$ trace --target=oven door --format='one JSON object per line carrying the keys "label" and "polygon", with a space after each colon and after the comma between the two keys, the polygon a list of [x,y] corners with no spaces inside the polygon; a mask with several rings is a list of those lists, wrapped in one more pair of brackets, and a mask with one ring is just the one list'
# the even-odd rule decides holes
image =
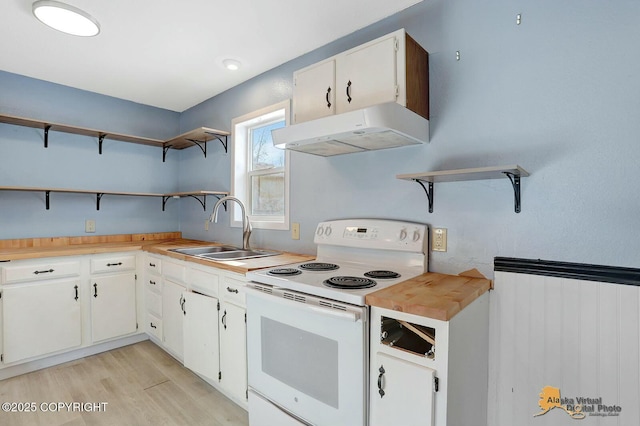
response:
{"label": "oven door", "polygon": [[[313,425],[366,425],[367,357],[367,311],[365,307],[349,306],[347,311],[313,305],[261,292],[247,287],[247,337],[249,386],[285,410]],[[298,295],[297,300],[303,300],[305,295]]]}

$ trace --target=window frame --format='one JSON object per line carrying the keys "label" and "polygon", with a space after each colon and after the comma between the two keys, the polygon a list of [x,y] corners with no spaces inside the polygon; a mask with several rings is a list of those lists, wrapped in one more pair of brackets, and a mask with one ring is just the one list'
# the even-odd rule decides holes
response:
{"label": "window frame", "polygon": [[[290,124],[290,99],[268,106],[233,119],[231,137],[232,144],[231,173],[231,194],[242,201],[247,211],[253,229],[289,230],[290,222],[290,151],[284,151],[284,164],[282,168],[251,171],[251,141],[248,130],[278,121],[285,120],[285,127]],[[276,173],[274,169],[284,173],[284,214],[280,216],[251,215],[251,176],[257,176]],[[227,203],[229,209],[230,227],[242,227],[241,210],[236,202]]]}

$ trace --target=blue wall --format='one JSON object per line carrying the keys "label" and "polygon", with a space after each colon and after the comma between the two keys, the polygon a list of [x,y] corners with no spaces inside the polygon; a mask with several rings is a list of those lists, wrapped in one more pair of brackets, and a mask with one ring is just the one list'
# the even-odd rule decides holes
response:
{"label": "blue wall", "polygon": [[[104,140],[103,155],[98,155],[98,142],[95,138],[50,131],[48,149],[43,148],[43,130],[5,124],[0,124],[0,186],[22,186],[114,191],[164,193],[176,190],[179,153],[172,150],[166,163],[162,163],[162,148]],[[0,191],[0,239],[57,236],[84,235],[84,220],[95,219],[97,234],[174,231],[179,229],[179,204],[170,200],[164,213],[161,198],[137,198],[105,195],[97,212],[95,195],[52,193],[50,210],[45,210],[45,193]],[[177,135],[179,128],[179,114],[172,112],[4,72],[0,72],[0,113],[151,138],[164,139]]]}
{"label": "blue wall", "polygon": [[[635,55],[640,29],[635,20],[640,14],[640,3],[628,0],[609,2],[582,0],[524,2],[504,0],[429,0],[270,71],[179,114],[103,97],[7,74],[0,74],[0,109],[5,113],[42,117],[63,122],[161,138],[204,125],[229,131],[232,118],[291,97],[291,77],[295,70],[402,27],[430,53],[431,141],[428,145],[327,158],[291,153],[291,221],[301,223],[301,241],[291,240],[289,231],[254,231],[253,245],[310,253],[316,252],[311,236],[319,220],[347,217],[377,217],[418,221],[449,229],[448,253],[431,253],[431,271],[456,273],[474,266],[491,277],[493,256],[510,256],[639,267],[640,193],[633,188],[640,158],[640,121],[635,117],[640,109],[640,59]],[[159,191],[175,186],[181,190],[230,188],[230,157],[218,142],[211,142],[206,160],[197,147],[170,153],[168,163],[163,165],[155,148],[111,143],[102,159],[95,153],[97,142],[68,140],[44,151],[35,130],[0,124],[0,185],[45,185],[34,171],[55,160],[51,185],[73,187],[108,187]],[[208,232],[203,229],[215,200],[209,200],[206,213],[195,200],[184,199],[172,204],[164,215],[154,201],[104,200],[98,223],[99,234],[105,221],[114,232],[170,231],[178,225],[186,237],[240,243],[240,229],[228,229],[226,213]],[[42,200],[33,194],[13,194],[8,197],[0,192],[0,237],[82,234],[84,217],[96,217],[92,199],[74,198],[64,207],[54,201],[51,211],[45,213]],[[522,214],[513,213],[513,192],[507,179],[436,184],[434,213],[428,214],[426,197],[419,185],[394,179],[396,174],[432,170],[519,164],[533,175],[522,180]],[[71,166],[87,160],[86,172],[96,171],[100,178],[78,173]],[[22,83],[7,102],[4,92],[15,78]],[[522,13],[522,25],[514,23],[517,14]],[[121,177],[122,168],[132,170]],[[454,60],[459,49],[461,61]]]}
{"label": "blue wall", "polygon": [[[511,256],[639,267],[640,195],[634,188],[640,157],[640,121],[635,117],[640,110],[640,59],[635,55],[640,29],[635,20],[640,14],[640,3],[631,1],[604,2],[595,0],[541,1],[531,2],[504,0],[429,0],[322,48],[281,66],[186,111],[181,117],[181,130],[205,123],[227,129],[232,118],[290,97],[292,71],[402,27],[430,53],[431,141],[428,145],[326,158],[291,153],[291,221],[301,223],[301,241],[293,241],[286,231],[254,231],[255,245],[313,253],[312,233],[318,221],[343,217],[379,217],[417,221],[448,229],[449,245],[447,253],[431,253],[430,270],[453,273],[475,267],[491,277],[493,256]],[[396,174],[434,170],[519,164],[532,174],[522,182],[522,214],[513,213],[513,192],[507,179],[436,184],[434,213],[428,214],[426,197],[419,185],[394,179]],[[183,202],[181,229],[189,237],[240,242],[240,229],[227,230],[225,219],[205,233],[203,222],[206,215]],[[200,161],[185,150],[181,163],[181,187],[191,187],[199,177],[186,171]],[[228,162],[220,166],[222,176],[216,175],[224,187],[229,182]],[[516,14],[522,14],[522,25],[516,25]],[[461,61],[454,59],[459,49]]]}

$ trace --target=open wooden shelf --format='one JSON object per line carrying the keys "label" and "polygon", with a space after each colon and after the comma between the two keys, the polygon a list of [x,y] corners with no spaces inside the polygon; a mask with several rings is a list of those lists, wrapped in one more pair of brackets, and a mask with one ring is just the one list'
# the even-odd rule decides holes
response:
{"label": "open wooden shelf", "polygon": [[[433,184],[436,182],[445,182],[496,179],[500,179],[506,177],[511,181],[514,191],[514,210],[518,214],[521,210],[520,178],[529,176],[528,172],[518,165],[510,165],[508,166],[494,166],[488,167],[446,170],[396,175],[397,179],[412,181],[419,183],[426,193],[429,203],[429,212],[433,213]],[[429,186],[425,187],[424,182]]]}
{"label": "open wooden shelf", "polygon": [[106,131],[56,123],[13,116],[4,114],[0,114],[0,123],[5,123],[9,124],[42,129],[44,133],[44,146],[48,148],[49,140],[49,132],[54,131],[93,137],[97,138],[99,142],[99,153],[102,154],[102,146],[105,139],[152,146],[163,147],[163,161],[165,161],[168,149],[183,149],[195,145],[199,146],[206,158],[206,142],[216,139],[220,141],[227,153],[227,139],[229,132],[203,127],[198,128],[180,135],[168,140],[161,140],[110,132]]}
{"label": "open wooden shelf", "polygon": [[191,197],[199,201],[206,211],[206,196],[213,196],[219,199],[227,195],[229,192],[219,191],[206,191],[202,190],[189,192],[161,193],[130,192],[120,191],[86,190],[59,188],[26,187],[16,186],[0,186],[0,191],[42,192],[45,192],[45,203],[47,211],[50,207],[50,193],[64,193],[87,194],[96,195],[96,204],[97,210],[100,210],[100,201],[104,195],[128,196],[147,197],[162,197],[163,201],[162,206],[164,212],[166,202],[171,198]]}

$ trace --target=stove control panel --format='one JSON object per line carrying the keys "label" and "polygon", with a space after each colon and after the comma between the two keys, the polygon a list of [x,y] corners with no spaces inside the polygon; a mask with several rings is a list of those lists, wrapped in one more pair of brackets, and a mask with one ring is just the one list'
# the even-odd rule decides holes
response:
{"label": "stove control panel", "polygon": [[345,219],[318,223],[314,240],[315,244],[325,244],[376,249],[386,249],[419,252],[425,252],[427,244],[428,228],[426,224],[390,220],[372,219]]}
{"label": "stove control panel", "polygon": [[378,228],[375,227],[371,228],[351,226],[345,226],[344,229],[343,236],[344,238],[365,239],[374,240],[372,239],[377,239],[378,235]]}

